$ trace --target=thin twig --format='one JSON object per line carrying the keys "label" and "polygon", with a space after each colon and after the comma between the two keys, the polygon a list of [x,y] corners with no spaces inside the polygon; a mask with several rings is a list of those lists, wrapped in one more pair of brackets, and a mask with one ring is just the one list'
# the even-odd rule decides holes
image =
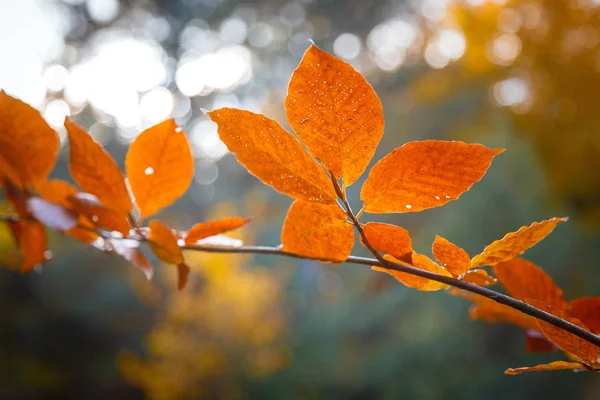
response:
{"label": "thin twig", "polygon": [[[472,284],[467,282],[413,267],[409,265],[398,264],[384,259],[381,260],[355,256],[349,256],[345,263],[369,266],[378,266],[447,284],[469,292],[477,294],[517,310],[538,319],[542,320],[571,333],[595,345],[600,346],[600,337],[567,321],[538,309],[526,303],[490,289]],[[224,247],[200,245],[184,245],[180,247],[185,250],[213,253],[244,254],[263,254],[327,262],[327,260],[302,256],[284,251],[277,247],[259,246]],[[0,216],[0,222],[13,222],[22,220],[22,218],[11,216]],[[134,240],[144,242],[144,238],[136,237],[127,237],[121,239]]]}

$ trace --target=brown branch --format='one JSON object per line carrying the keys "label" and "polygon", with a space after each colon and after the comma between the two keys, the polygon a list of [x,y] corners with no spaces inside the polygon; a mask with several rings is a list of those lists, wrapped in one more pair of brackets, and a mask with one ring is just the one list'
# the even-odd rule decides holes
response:
{"label": "brown branch", "polygon": [[[567,321],[538,309],[528,304],[501,293],[460,280],[437,274],[408,265],[399,264],[383,259],[377,259],[354,256],[349,256],[345,262],[347,263],[368,266],[378,266],[447,284],[469,292],[475,293],[512,308],[538,319],[542,320],[571,333],[595,345],[600,346],[600,337]],[[224,247],[200,245],[184,245],[180,247],[185,250],[213,253],[244,254],[263,254],[319,261],[327,261],[329,260],[307,257],[284,251],[277,247],[259,246]],[[14,216],[0,216],[0,222],[14,222],[24,219]],[[142,237],[128,237],[122,239],[145,241]],[[362,235],[364,240],[364,231]]]}

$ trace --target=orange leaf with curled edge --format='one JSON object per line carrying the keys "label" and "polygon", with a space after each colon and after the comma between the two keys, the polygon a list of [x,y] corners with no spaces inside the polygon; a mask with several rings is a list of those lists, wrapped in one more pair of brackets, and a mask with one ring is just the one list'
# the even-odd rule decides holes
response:
{"label": "orange leaf with curled edge", "polygon": [[364,202],[364,210],[371,213],[416,212],[426,209],[441,206],[457,198],[483,177],[495,156],[501,153],[504,149],[491,149],[479,144],[468,144],[461,142],[427,140],[418,142],[409,142],[394,150],[374,165],[361,189],[361,198]]}
{"label": "orange leaf with curled edge", "polygon": [[284,251],[311,258],[336,262],[344,262],[351,253],[354,243],[354,233],[352,225],[347,222],[346,214],[341,210],[337,204],[327,204],[298,200],[294,200],[287,214],[283,227],[281,237]]}
{"label": "orange leaf with curled edge", "polygon": [[185,244],[193,244],[202,239],[224,233],[239,228],[252,220],[250,219],[245,219],[238,217],[229,217],[218,220],[195,224],[187,233],[185,240]]}
{"label": "orange leaf with curled edge", "polygon": [[[546,338],[548,339],[563,351],[570,353],[589,365],[592,365],[597,362],[600,351],[599,347],[573,334],[540,319],[536,319],[539,328]],[[551,314],[589,331],[589,329],[579,320],[570,316],[566,311],[557,309],[537,299],[526,299],[527,303],[541,310]]]}
{"label": "orange leaf with curled edge", "polygon": [[67,118],[65,124],[69,139],[70,150],[69,169],[72,177],[84,191],[96,195],[102,204],[124,215],[132,211],[132,203],[128,193],[123,175],[113,158],[82,128]]}
{"label": "orange leaf with curled edge", "polygon": [[442,237],[436,235],[432,248],[433,255],[437,261],[441,263],[444,268],[449,271],[452,275],[457,276],[461,275],[467,272],[470,267],[470,257],[465,250],[454,244]]}
{"label": "orange leaf with curled edge", "polygon": [[127,218],[114,210],[107,208],[99,201],[97,197],[89,193],[78,192],[68,197],[71,208],[79,214],[87,217],[93,224],[93,226],[107,230],[116,231],[127,237],[131,227]]}
{"label": "orange leaf with curled edge", "polygon": [[558,223],[565,222],[569,219],[565,217],[563,218],[555,218],[533,223],[529,226],[523,226],[517,231],[506,234],[502,239],[495,241],[486,247],[482,253],[474,257],[471,261],[471,267],[477,267],[485,265],[494,265],[504,261],[507,261],[521,254],[526,250],[541,241],[553,231]]}
{"label": "orange leaf with curled edge", "polygon": [[472,283],[476,285],[486,287],[484,286],[489,286],[493,285],[497,283],[497,279],[490,275],[489,275],[487,271],[482,269],[473,269],[475,270],[470,270],[464,275],[463,280],[466,282]]}
{"label": "orange leaf with curled edge", "polygon": [[[443,283],[402,272],[378,266],[374,266],[371,268],[375,271],[387,273],[395,278],[406,286],[423,291],[435,291],[448,288],[448,285]],[[428,257],[417,253],[412,253],[412,263],[414,267],[435,273],[444,276],[451,277],[451,274]],[[396,263],[401,263],[401,261],[390,255],[385,255],[384,258],[389,261]]]}
{"label": "orange leaf with curled edge", "polygon": [[570,310],[569,312],[571,316],[580,320],[595,334],[600,334],[600,297],[583,297],[570,301]]}
{"label": "orange leaf with curled edge", "polygon": [[38,192],[39,196],[48,201],[62,206],[68,209],[72,206],[68,199],[72,195],[78,192],[78,189],[69,183],[59,179],[52,179],[50,180],[46,180],[39,182],[36,186],[36,191]]}
{"label": "orange leaf with curled edge", "polygon": [[56,132],[47,124],[38,111],[27,104],[10,96],[0,89],[0,173],[18,187],[33,186],[46,178],[54,166],[60,146],[59,138]]}
{"label": "orange leaf with curled edge", "polygon": [[188,188],[192,180],[194,172],[194,161],[189,143],[185,134],[181,128],[177,126],[172,118],[145,130],[131,143],[125,161],[125,168],[133,196],[141,214],[140,219],[148,217],[177,200]]}
{"label": "orange leaf with curled edge", "polygon": [[266,184],[271,186],[278,191],[294,198],[325,203],[334,203],[336,199],[336,194],[331,181],[320,165],[312,157],[295,137],[284,129],[275,121],[264,116],[246,111],[228,108],[223,108],[208,113],[210,118],[218,124],[218,134],[229,150],[236,154],[238,160],[252,174]]}
{"label": "orange leaf with curled edge", "polygon": [[502,322],[509,323],[520,327],[524,329],[530,329],[537,330],[539,329],[534,318],[508,306],[498,303],[486,297],[454,288],[448,291],[449,294],[464,298],[474,303],[469,312],[471,318],[475,320],[480,320],[491,323]]}
{"label": "orange leaf with curled edge", "polygon": [[558,287],[547,273],[530,261],[518,257],[511,260],[497,264],[493,267],[495,275],[510,295],[522,301],[529,299],[533,299],[538,300],[554,308],[561,310],[567,310],[568,304],[563,295],[563,291]]}
{"label": "orange leaf with curled edge", "polygon": [[[401,227],[385,223],[369,222],[363,226],[363,231],[369,243],[374,249],[383,253],[389,254],[394,257],[400,259],[412,253],[412,241],[408,231]],[[365,244],[361,236],[361,243]]]}
{"label": "orange leaf with curled edge", "polygon": [[285,104],[288,122],[300,139],[314,156],[319,159],[328,171],[332,171],[335,176],[343,179],[345,185],[349,186],[357,180],[367,167],[383,134],[384,120],[382,105],[374,90],[359,72],[347,63],[325,52],[312,44],[291,77]]}
{"label": "orange leaf with curled edge", "polygon": [[505,372],[505,374],[510,375],[515,375],[526,372],[550,371],[559,370],[583,370],[588,369],[584,364],[577,362],[555,361],[550,363],[537,365],[532,367],[508,368]]}
{"label": "orange leaf with curled edge", "polygon": [[179,246],[177,237],[167,226],[156,220],[151,220],[148,225],[150,231],[148,239],[148,244],[153,253],[163,262],[177,265],[178,269],[178,289],[182,290],[185,286],[187,282],[189,272],[189,268],[185,263],[182,250]]}

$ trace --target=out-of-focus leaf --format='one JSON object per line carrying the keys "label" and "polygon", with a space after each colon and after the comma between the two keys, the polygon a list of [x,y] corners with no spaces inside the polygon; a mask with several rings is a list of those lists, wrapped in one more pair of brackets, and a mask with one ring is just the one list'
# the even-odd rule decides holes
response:
{"label": "out-of-focus leaf", "polygon": [[27,200],[27,206],[29,211],[33,217],[45,225],[54,230],[61,231],[66,231],[78,225],[78,215],[58,204],[54,204],[39,197],[32,197]]}
{"label": "out-of-focus leaf", "polygon": [[58,179],[52,179],[50,180],[46,180],[39,182],[36,186],[36,191],[38,192],[39,196],[48,201],[62,206],[68,209],[72,206],[68,199],[72,195],[78,192],[77,188],[65,181]]}
{"label": "out-of-focus leaf", "polygon": [[474,257],[471,261],[471,267],[477,267],[485,265],[494,265],[504,261],[507,261],[521,254],[526,250],[541,241],[553,231],[558,223],[565,222],[569,219],[568,218],[554,218],[540,222],[535,222],[529,226],[523,226],[518,231],[508,233],[501,239],[493,242],[485,248],[482,253]]}
{"label": "out-of-focus leaf", "polygon": [[[435,291],[448,288],[447,284],[442,283],[428,279],[386,268],[377,266],[371,267],[375,271],[387,273],[395,278],[406,286],[423,291]],[[417,253],[412,253],[412,263],[414,267],[435,273],[444,276],[451,277],[451,274],[428,257]],[[383,257],[391,262],[400,263],[400,261],[389,254]]]}
{"label": "out-of-focus leaf", "polygon": [[552,371],[557,370],[578,370],[585,369],[584,365],[578,362],[555,361],[550,363],[537,365],[532,367],[508,368],[505,372],[505,374],[510,375],[515,375],[526,372]]}
{"label": "out-of-focus leaf", "polygon": [[185,286],[187,282],[189,273],[189,268],[185,264],[182,250],[179,246],[175,234],[168,227],[156,220],[151,220],[148,226],[150,230],[148,240],[148,244],[153,253],[163,262],[177,265],[178,269],[178,287],[181,291]]}
{"label": "out-of-focus leaf", "polygon": [[324,171],[295,137],[285,130],[275,121],[263,116],[246,111],[228,108],[222,108],[209,113],[210,118],[218,124],[218,131],[220,138],[226,145],[230,151],[236,154],[238,160],[252,174],[265,183],[282,193],[295,198],[326,203],[335,203],[336,196],[332,183]]}
{"label": "out-of-focus leaf", "polygon": [[129,147],[125,162],[125,167],[130,186],[142,218],[148,217],[174,202],[186,191],[190,184],[194,173],[194,161],[189,143],[183,130],[175,124],[174,120],[169,119],[142,132]]}
{"label": "out-of-focus leaf", "polygon": [[129,235],[130,225],[126,217],[118,212],[114,210],[105,207],[96,196],[89,193],[79,192],[69,197],[69,201],[73,210],[74,210],[79,214],[86,216],[95,226],[107,230],[116,231],[120,233],[125,237]]}
{"label": "out-of-focus leaf", "polygon": [[[44,225],[36,221],[24,221],[16,223],[18,227],[16,237],[21,256],[21,272],[26,273],[31,271],[38,265],[45,263],[47,260],[46,256],[47,242],[47,238]],[[16,233],[14,229],[12,233]]]}
{"label": "out-of-focus leaf", "polygon": [[131,247],[125,244],[122,240],[116,239],[109,239],[109,245],[112,250],[118,255],[122,257],[141,270],[149,281],[153,276],[153,268],[151,263],[144,255],[138,247]]}
{"label": "out-of-focus leaf", "polygon": [[470,258],[466,251],[442,237],[436,235],[432,248],[433,254],[436,260],[442,264],[442,266],[455,276],[461,275],[467,272],[470,267]]}
{"label": "out-of-focus leaf", "polygon": [[22,187],[29,185],[33,186],[46,178],[54,166],[60,145],[59,138],[57,134],[46,122],[41,116],[39,112],[27,104],[10,96],[0,89],[0,174],[9,179],[15,186]]}
{"label": "out-of-focus leaf", "polygon": [[482,269],[474,269],[468,271],[463,278],[464,281],[475,284],[479,286],[489,286],[493,285],[497,283],[497,279],[489,275],[487,271]]}
{"label": "out-of-focus leaf", "polygon": [[132,203],[128,193],[122,173],[112,157],[82,128],[67,118],[65,124],[69,139],[70,150],[69,169],[72,177],[84,191],[96,195],[102,204],[124,215],[128,214],[132,208]]}
{"label": "out-of-focus leaf", "polygon": [[352,225],[347,222],[346,214],[341,210],[337,204],[325,204],[300,200],[296,200],[291,206],[287,214],[281,236],[284,251],[307,257],[336,262],[341,262],[347,259],[351,252],[354,242],[354,233]]}
{"label": "out-of-focus leaf", "polygon": [[600,297],[581,297],[570,302],[570,314],[571,316],[580,320],[595,334],[600,334]]}
{"label": "out-of-focus leaf", "polygon": [[486,172],[494,157],[503,151],[503,149],[489,149],[483,145],[431,140],[416,142],[409,142],[396,149],[375,164],[361,190],[361,198],[364,202],[364,210],[371,213],[414,212],[443,205],[458,198],[462,193],[470,189],[473,184],[481,179]]}
{"label": "out-of-focus leaf", "polygon": [[545,352],[553,352],[559,349],[550,341],[538,330],[526,329],[525,353],[527,354]]}
{"label": "out-of-focus leaf", "polygon": [[229,217],[218,220],[195,224],[187,233],[185,240],[185,244],[193,244],[202,239],[237,229],[250,221],[250,219],[245,219],[238,217]]}
{"label": "out-of-focus leaf", "polygon": [[348,64],[312,45],[305,53],[301,62],[291,78],[285,103],[288,121],[300,139],[314,156],[319,159],[328,171],[332,171],[336,177],[343,178],[345,185],[350,185],[358,179],[368,165],[383,134],[384,120],[381,102],[374,91],[361,74]]}
{"label": "out-of-focus leaf", "polygon": [[554,308],[561,310],[567,310],[568,304],[563,295],[563,291],[555,284],[551,277],[540,268],[530,261],[520,258],[514,258],[514,259],[494,265],[494,273],[500,282],[511,296],[523,301],[530,299],[536,299]]}
{"label": "out-of-focus leaf", "polygon": [[[383,253],[388,254],[399,259],[411,254],[413,250],[412,247],[412,241],[408,231],[401,227],[389,224],[374,222],[369,222],[363,226],[363,231],[370,245],[376,250]],[[363,242],[362,236],[360,241]]]}

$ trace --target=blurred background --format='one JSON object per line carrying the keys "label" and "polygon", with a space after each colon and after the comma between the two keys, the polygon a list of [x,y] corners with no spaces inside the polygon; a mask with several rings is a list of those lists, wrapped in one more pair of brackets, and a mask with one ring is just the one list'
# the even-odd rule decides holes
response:
{"label": "blurred background", "polygon": [[[81,124],[122,164],[127,146],[141,130],[172,116],[185,129],[197,160],[195,178],[185,197],[159,214],[160,219],[179,229],[188,229],[193,222],[233,215],[255,218],[251,224],[232,236],[249,244],[279,245],[281,224],[291,201],[248,175],[217,137],[216,126],[200,111],[228,106],[263,113],[287,126],[283,104],[291,74],[312,39],[319,46],[352,64],[374,87],[384,105],[387,129],[374,161],[407,141],[429,139],[459,140],[508,149],[493,162],[486,177],[456,202],[417,214],[363,215],[363,220],[389,221],[409,229],[418,252],[428,254],[436,233],[477,254],[488,243],[521,226],[554,216],[571,216],[570,221],[525,255],[549,272],[570,298],[600,295],[600,114],[600,0],[481,0],[268,0],[0,0],[0,88],[37,108],[64,139],[61,125],[67,114]],[[0,228],[0,342],[0,398],[306,398],[463,399],[600,398],[600,383],[594,375],[559,372],[504,376],[505,369],[562,359],[562,354],[524,355],[524,334],[515,327],[468,321],[468,303],[443,293],[424,293],[405,288],[388,277],[354,265],[332,265],[262,256],[186,254],[192,269],[190,284],[181,294],[175,289],[175,269],[159,265],[155,280],[149,283],[137,269],[56,233],[49,236],[53,260],[32,274],[18,274],[18,254],[6,226]],[[68,179],[67,154],[64,147],[53,176]],[[360,182],[349,189],[350,201],[358,207]],[[358,245],[355,254],[367,255]]]}

